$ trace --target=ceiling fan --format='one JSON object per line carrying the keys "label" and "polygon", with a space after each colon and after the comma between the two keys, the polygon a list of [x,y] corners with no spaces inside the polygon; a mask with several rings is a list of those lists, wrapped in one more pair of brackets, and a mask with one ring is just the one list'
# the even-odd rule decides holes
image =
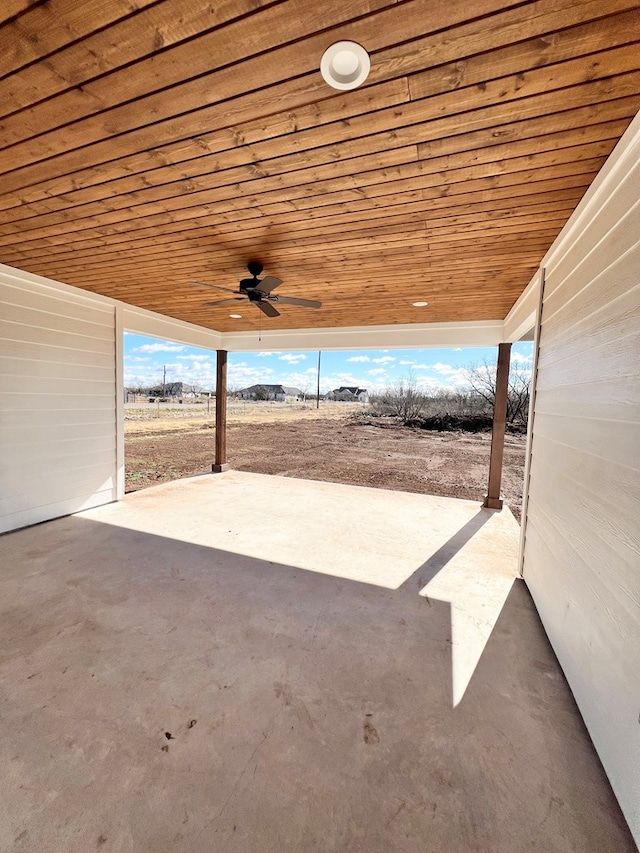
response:
{"label": "ceiling fan", "polygon": [[272,291],[282,284],[282,280],[273,276],[266,276],[262,279],[257,278],[263,271],[263,265],[258,261],[250,261],[247,266],[252,277],[240,280],[238,291],[218,285],[206,284],[199,282],[189,282],[190,285],[206,287],[231,293],[240,294],[230,298],[204,303],[208,306],[230,305],[238,301],[247,299],[266,315],[270,317],[280,316],[280,312],[275,308],[273,303],[277,303],[312,308],[318,308],[322,305],[321,301],[274,295]]}

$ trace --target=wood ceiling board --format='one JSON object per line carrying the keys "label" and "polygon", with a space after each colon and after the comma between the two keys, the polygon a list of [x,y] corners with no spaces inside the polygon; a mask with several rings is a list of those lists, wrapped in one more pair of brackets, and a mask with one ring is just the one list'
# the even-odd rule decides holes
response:
{"label": "wood ceiling board", "polygon": [[4,24],[30,8],[38,4],[41,0],[4,0],[4,1],[0,10],[0,25]]}
{"label": "wood ceiling board", "polygon": [[[466,131],[500,123],[500,116],[494,105],[508,103],[510,108],[501,115],[512,120],[515,109],[520,120],[539,113],[538,106],[546,113],[581,106],[586,93],[588,104],[638,92],[638,76],[632,72],[637,65],[637,49],[632,44],[604,53],[583,57],[548,68],[534,69],[525,75],[518,73],[483,84],[480,88],[475,84],[456,91],[455,99],[448,93],[431,96],[425,88],[419,99],[403,105],[396,105],[370,113],[324,124],[251,145],[238,145],[238,138],[243,139],[241,127],[238,137],[223,144],[236,146],[209,158],[199,158],[192,166],[198,173],[229,168],[243,163],[260,164],[260,168],[268,171],[271,164],[262,162],[284,154],[297,155],[300,162],[282,161],[284,170],[299,168],[313,162],[323,162],[337,155],[330,146],[341,145],[340,157],[345,158],[421,142],[425,123],[447,117],[454,130],[462,125]],[[6,172],[21,165],[16,159],[24,148],[22,156],[33,159],[26,145],[13,145],[6,150],[3,159]],[[580,83],[600,81],[600,90],[582,90]],[[431,127],[431,131],[446,136],[447,127]],[[179,172],[170,170],[169,180],[179,180]],[[547,95],[546,101],[535,101],[535,95]],[[423,87],[409,80],[412,91]],[[67,129],[63,142],[68,148]],[[4,139],[7,128],[0,127]],[[557,92],[551,104],[548,98]],[[38,137],[36,143],[41,144],[43,137]],[[483,106],[492,108],[482,113]],[[621,76],[630,71],[630,77]]]}
{"label": "wood ceiling board", "polygon": [[[286,187],[287,199],[292,198],[292,189],[298,181],[303,185],[296,191],[300,196],[308,194],[304,184],[306,177],[304,170],[298,170],[282,177],[275,175],[271,177],[255,177],[246,181],[247,185],[242,187],[242,195],[253,206],[260,204],[260,196],[250,194],[252,190],[258,190],[260,195],[270,191],[275,193],[282,192],[282,186]],[[177,189],[182,191],[176,196],[178,202],[166,202],[174,205],[179,204],[179,199],[187,193],[193,207],[194,199],[206,202],[224,198],[238,199],[240,191],[234,180],[231,184],[225,184],[225,172],[220,172],[211,176],[210,180],[212,184],[217,180],[219,186],[215,186],[210,190],[196,190],[191,184],[180,185]],[[321,182],[318,172],[313,173],[315,192],[319,193],[328,190],[338,190],[346,185],[356,186],[385,177],[388,173],[388,169],[382,169],[380,174],[371,174],[367,171],[353,175],[348,174],[337,180],[329,177],[326,181],[333,181],[332,185]],[[163,187],[152,187],[145,193],[136,193],[130,197],[136,201],[140,199],[142,204],[147,197],[163,194]],[[427,171],[430,167],[425,159],[425,165],[401,164],[408,176]],[[141,207],[137,202],[131,205],[129,196],[123,196],[123,200],[120,204],[134,208]],[[165,192],[169,199],[173,198],[177,188],[172,183]],[[0,219],[6,221],[17,214],[1,212]],[[70,205],[68,209],[70,215],[78,212]],[[30,212],[32,206],[24,206],[26,215]],[[231,175],[231,179],[241,177],[236,172]],[[625,102],[625,110],[632,105]],[[633,98],[634,102],[639,103],[640,99]],[[100,212],[100,206],[93,209]]]}
{"label": "wood ceiling board", "polygon": [[[290,172],[288,166],[293,165],[290,157],[279,158],[262,165],[266,171],[286,176],[287,186],[333,180],[334,189],[342,185],[334,179],[357,174],[360,186],[363,182],[391,180],[396,173],[389,167],[407,165],[407,161],[421,159],[421,165],[412,167],[415,172],[428,173],[445,169],[498,161],[569,147],[578,148],[576,137],[582,147],[599,140],[605,154],[609,153],[626,124],[621,121],[591,126],[580,130],[568,129],[533,139],[522,138],[523,134],[541,129],[534,122],[528,131],[519,127],[519,137],[507,143],[496,142],[494,128],[452,138],[457,144],[450,144],[443,154],[442,145],[434,150],[425,143],[407,147],[387,150],[380,153]],[[183,193],[181,182],[162,187],[162,178],[167,170],[160,168],[144,176],[115,180],[107,184],[68,193],[41,201],[31,201],[19,192],[6,197],[5,207],[22,205],[21,210],[3,214],[0,198],[0,222],[8,218],[15,222],[22,218],[30,218],[41,213],[63,209],[72,214],[80,204],[89,204],[94,197],[105,197],[110,199],[94,208],[100,211],[126,206],[133,201],[148,198],[152,190],[157,197],[169,197]],[[279,181],[274,177],[263,179],[252,177],[244,168],[216,172],[208,177],[209,183],[232,187],[231,196],[236,197],[241,191],[236,184],[244,178],[250,189],[261,188],[266,189]],[[147,191],[113,197],[117,193],[128,193],[133,181],[136,191],[141,181],[146,181]],[[515,128],[512,123],[507,129],[501,128],[500,133],[510,133]],[[459,151],[467,137],[473,137],[464,149]],[[494,143],[481,148],[481,142]],[[189,180],[189,186],[196,186],[196,182]]]}
{"label": "wood ceiling board", "polygon": [[[527,204],[526,196],[549,192],[560,193],[566,190],[572,192],[577,188],[586,188],[594,174],[579,172],[574,175],[558,177],[550,175],[548,170],[540,181],[499,185],[494,181],[483,180],[465,184],[453,185],[453,190],[459,190],[458,194],[452,191],[443,193],[441,188],[411,193],[411,200],[421,199],[429,202],[426,212],[435,209],[455,209],[459,212],[468,208],[469,212],[477,209],[476,205],[488,200],[497,201],[508,199],[516,202],[519,194]],[[14,248],[23,248],[27,251],[36,246],[64,245],[68,248],[72,244],[65,234],[42,240],[36,231],[29,235],[30,241],[18,244],[11,236],[0,238],[0,242],[5,243],[9,252]],[[104,235],[111,234],[115,244],[128,232],[120,226],[105,226],[100,229],[89,229],[83,233],[86,237],[102,239]],[[155,236],[158,232],[158,228],[152,227],[137,232],[137,236]],[[181,223],[172,220],[169,230],[174,234],[179,233]],[[215,239],[215,228],[207,227],[206,239]],[[315,213],[322,214],[328,207],[308,210],[309,218]],[[359,203],[362,209],[371,205],[372,201],[360,198]],[[194,223],[199,224],[200,220],[195,219]],[[258,219],[252,224],[260,224]],[[200,245],[208,245],[206,240]],[[167,222],[167,216],[162,221]]]}
{"label": "wood ceiling board", "polygon": [[[14,75],[6,91],[3,108],[10,112],[50,98],[59,93],[87,82],[149,55],[160,49],[182,42],[204,31],[211,30],[231,20],[245,15],[267,4],[268,0],[228,0],[199,6],[180,0],[173,0],[160,4],[153,4],[105,29],[99,30],[81,41],[77,41],[49,55],[45,63],[33,63],[19,75]],[[93,94],[84,88],[76,90],[79,96]],[[36,33],[41,37],[40,29],[36,28]],[[43,55],[46,47],[42,44]]]}
{"label": "wood ceiling board", "polygon": [[[557,10],[558,2],[548,8],[546,16],[539,7],[547,5],[543,3],[534,4],[529,10],[529,17],[525,20],[532,35],[548,34],[553,28],[570,26],[581,21],[575,3],[570,2],[559,5],[566,5],[569,9]],[[474,31],[468,34],[469,41],[468,50],[472,53],[478,50],[486,50],[490,47],[495,47],[497,39],[504,40],[504,31],[509,29],[508,21],[505,16],[512,18],[516,15],[516,21],[510,25],[518,28],[516,33],[522,39],[522,14],[518,9],[514,12],[508,13],[502,13],[491,17],[493,38],[487,41],[485,31],[488,27],[482,22],[474,22]],[[408,26],[411,26],[411,17],[397,15],[393,9],[386,13],[385,26],[381,31],[386,39],[395,36],[398,42],[402,41],[402,37],[408,35],[408,31],[397,31],[398,24],[408,20]],[[298,57],[288,57],[288,62],[283,61],[285,57],[276,57],[271,60],[271,64],[282,74],[282,68],[293,67],[299,68],[301,61],[308,64],[310,59],[317,51],[307,49],[311,46],[306,46],[303,54]],[[209,71],[210,69],[211,58],[209,53],[201,49],[197,42],[185,46],[189,53],[190,69],[193,65],[194,57],[197,58],[201,51]],[[434,52],[434,44],[423,43],[417,55],[415,71],[424,69],[425,56],[432,57]],[[115,80],[105,78],[104,83],[106,90],[110,97],[114,97],[118,91],[121,101],[129,96],[133,97],[133,93],[125,93]],[[71,120],[67,111],[62,104],[56,105],[55,100],[46,102],[53,112],[55,122]],[[373,38],[379,38],[376,15],[366,20],[372,27],[370,32],[360,34],[361,40],[365,40]],[[266,82],[274,82],[265,77],[265,63],[260,56],[261,63],[259,74],[258,86],[263,88]],[[630,3],[610,0],[607,9],[608,13],[614,12],[618,8],[629,7]],[[553,37],[549,37],[542,43],[538,42],[538,48],[551,45],[562,37],[555,33]],[[244,93],[249,86],[249,78],[244,68],[241,75]],[[209,85],[209,89],[218,93],[220,88],[219,82],[212,80]],[[203,96],[200,91],[194,104],[194,109],[201,107]],[[628,32],[623,21],[615,29],[620,33]],[[87,86],[83,85],[81,92],[74,88],[73,95],[87,94]],[[131,72],[128,68],[125,82],[129,83],[135,76]],[[586,4],[585,9],[581,10],[585,17],[589,16],[591,4]],[[433,2],[428,10],[429,20],[433,20],[434,16]],[[459,43],[462,35],[456,28],[453,38]],[[450,52],[452,50],[451,43],[452,39],[448,38],[444,42]],[[182,91],[180,98],[183,108],[188,109],[185,105],[185,95]],[[456,77],[460,77],[461,71],[460,63],[454,72]],[[592,49],[597,49],[599,44],[597,40],[591,43]],[[151,78],[151,74],[143,74],[142,77],[145,81]],[[85,116],[88,111],[83,107],[80,111],[80,115]],[[43,128],[43,123],[41,119],[38,124],[40,134]],[[395,24],[395,28],[392,27],[390,33],[389,16],[391,14],[391,23]],[[164,58],[173,58],[173,53],[167,54],[163,53]],[[230,115],[229,105],[226,105],[225,114]],[[76,60],[75,67],[82,67],[82,63]],[[235,73],[235,85],[238,85],[238,74]],[[148,111],[157,116],[157,110],[152,109]],[[496,3],[490,3],[487,9],[495,7]],[[483,10],[479,8],[475,11],[479,16]],[[25,121],[23,116],[22,124],[23,132],[25,128]],[[415,8],[414,14],[420,14],[420,9]],[[437,61],[442,63],[443,57],[438,56]],[[402,72],[406,73],[412,69],[404,68]],[[316,71],[315,66],[311,64],[310,70]],[[113,133],[117,129],[111,124],[111,129]],[[374,70],[371,80],[376,79]],[[557,57],[561,58],[563,53],[559,52]],[[588,43],[582,49],[589,49]],[[534,21],[537,25],[531,30]],[[448,17],[451,21],[451,15],[449,10]],[[140,34],[145,35],[144,28]],[[166,93],[162,94],[166,101]],[[241,22],[244,27],[247,22]],[[441,34],[436,35],[442,39]],[[606,33],[602,38],[606,39]],[[535,15],[534,12],[541,12]],[[393,76],[397,76],[397,71]],[[191,128],[194,133],[195,128]]]}
{"label": "wood ceiling board", "polygon": [[[340,256],[329,259],[322,252],[316,255],[288,256],[278,268],[278,272],[295,288],[298,282],[304,283],[315,267],[323,281],[344,282],[344,274],[348,271],[350,277],[364,275],[368,280],[380,276],[392,279],[400,276],[404,279],[407,267],[407,256],[411,252],[412,264],[438,274],[447,269],[466,270],[500,266],[503,261],[513,266],[523,262],[527,264],[550,245],[557,231],[539,232],[534,239],[523,239],[506,247],[500,239],[486,238],[484,250],[471,253],[467,244],[449,248],[449,253],[443,258],[435,257],[426,250],[418,252],[419,243],[397,245],[393,243],[370,247],[369,253],[361,246],[356,252],[357,262],[339,264]],[[143,281],[145,290],[172,282],[171,297],[179,301],[178,288],[186,286],[190,265],[168,265],[160,274],[156,266],[142,267],[135,271],[122,272],[111,278],[110,288],[130,289]],[[66,277],[71,284],[81,281],[85,287],[101,288],[104,278],[73,269]],[[212,276],[210,272],[196,279],[214,282],[237,282],[243,270],[236,268],[231,275]],[[348,281],[339,291],[344,294],[351,293],[356,286],[355,281]],[[46,269],[32,270],[46,275]],[[366,270],[377,270],[375,276]]]}
{"label": "wood ceiling board", "polygon": [[[343,168],[343,172],[351,166],[361,183],[366,172],[366,180],[389,181],[396,175],[391,165],[406,164],[407,160],[421,159],[426,164],[419,167],[423,171],[439,157],[454,155],[465,158],[467,162],[484,162],[505,159],[527,153],[534,153],[603,140],[611,140],[611,148],[629,123],[636,102],[636,98],[620,99],[603,104],[599,124],[580,124],[591,117],[584,108],[554,114],[556,131],[549,131],[550,117],[531,119],[451,137],[440,138],[418,144],[416,159],[414,146],[399,148],[350,161]],[[68,183],[63,190],[51,183],[0,196],[0,210],[27,205],[30,212],[36,214],[40,210],[34,203],[45,197],[52,206],[63,202],[54,196],[68,193]],[[342,160],[316,170],[316,180],[329,180],[329,169],[339,170]],[[86,200],[82,189],[66,197],[74,202]],[[157,179],[157,169],[147,177],[153,184]],[[375,166],[382,156],[386,161],[383,169]],[[102,192],[117,185],[114,180]],[[92,187],[87,190],[92,192],[100,188]]]}
{"label": "wood ceiling board", "polygon": [[[416,21],[435,30],[452,26],[469,16],[463,0],[412,0],[410,15],[400,15],[393,0],[353,0],[348,5],[340,0],[325,0],[317,4],[309,4],[308,0],[289,0],[269,5],[256,13],[231,22],[221,31],[203,32],[200,37],[168,50],[155,51],[143,61],[93,80],[85,80],[82,85],[36,105],[22,123],[22,134],[45,131],[112,107],[120,111],[120,117],[109,116],[106,122],[112,132],[121,132],[132,119],[139,126],[141,117],[125,104],[135,102],[157,120],[174,114],[173,101],[179,98],[183,112],[201,107],[203,102],[224,101],[251,88],[260,89],[288,78],[287,68],[295,68],[297,75],[312,71],[317,75],[317,57],[336,39],[352,38],[367,43],[370,52],[390,44],[403,42],[415,32]],[[500,0],[476,0],[476,16],[500,9]],[[211,73],[232,66],[236,73],[226,75],[227,88]],[[74,46],[79,55],[70,59],[82,68],[82,45]],[[168,98],[165,90],[180,87]],[[259,62],[249,62],[257,54]],[[141,22],[140,33],[142,37],[145,29]],[[311,39],[320,30],[321,35]]]}
{"label": "wood ceiling board", "polygon": [[[75,132],[72,139],[65,139],[63,145],[64,148],[73,147],[74,144],[78,144],[77,134]],[[157,139],[154,135],[156,131],[156,127],[154,127],[149,129],[150,137],[148,141],[150,145],[153,141],[157,143]],[[31,162],[36,154],[32,145],[28,153],[28,158]],[[136,115],[139,117],[146,114],[136,104]],[[265,92],[258,93],[263,102],[265,98]],[[224,115],[228,115],[228,105],[227,105]],[[253,107],[254,113],[255,111],[256,107],[254,103]],[[575,17],[575,9],[573,13]],[[117,140],[113,140],[114,144]]]}
{"label": "wood ceiling board", "polygon": [[[499,208],[492,210],[476,210],[472,213],[464,212],[454,216],[451,210],[429,212],[427,217],[422,202],[389,208],[391,216],[384,211],[373,211],[377,216],[361,215],[356,219],[346,220],[342,217],[331,217],[329,221],[341,230],[344,235],[371,229],[383,229],[390,225],[405,225],[420,222],[427,233],[445,230],[449,233],[463,225],[465,233],[482,228],[488,223],[500,228],[513,224],[524,223],[526,227],[535,227],[536,223],[552,216],[566,219],[582,193],[575,193],[560,200],[508,208]],[[211,244],[220,256],[223,251],[227,256],[236,254],[243,248],[239,243],[213,244],[211,230],[207,230],[199,238],[181,239],[179,235],[172,235],[172,241],[158,237],[114,246],[102,244],[98,248],[66,251],[67,246],[54,253],[51,248],[28,252],[30,258],[42,257],[54,263],[69,261],[71,267],[90,260],[98,264],[117,262],[129,263],[128,257],[161,261],[170,253],[175,257],[176,253],[185,252],[193,257],[192,250]],[[276,252],[287,246],[287,239],[277,239],[262,229],[243,232],[243,238],[249,247],[263,246],[263,251]],[[331,233],[323,220],[323,228],[313,228],[314,220],[288,225],[287,233],[303,239],[314,238],[322,243],[322,235]],[[233,240],[234,230],[230,227],[226,231],[217,230],[215,238]],[[14,250],[10,253],[14,260],[22,254]],[[209,249],[205,256],[213,260],[213,253]]]}
{"label": "wood ceiling board", "polygon": [[[513,202],[518,202],[517,192],[521,199],[527,200],[530,195],[536,198],[550,195],[555,198],[564,196],[565,192],[582,194],[589,184],[594,175],[580,175],[567,178],[540,181],[535,183],[528,183],[513,187],[483,189],[470,193],[465,193],[460,196],[444,197],[434,197],[429,200],[429,210],[439,209],[452,210],[467,210],[471,211],[490,201],[497,203],[507,200]],[[67,246],[67,242],[63,236],[49,241],[33,241],[40,245],[62,245]],[[15,248],[9,245],[4,251],[8,253],[8,258]],[[266,251],[269,257],[268,244]],[[265,241],[260,240],[261,246]],[[233,259],[229,258],[228,263]]]}
{"label": "wood ceiling board", "polygon": [[[258,217],[261,212],[267,212],[264,207],[265,202],[271,203],[272,198],[282,198],[282,190],[274,191],[274,195],[249,196],[245,193],[240,199],[237,189],[229,190],[220,189],[209,191],[206,195],[190,193],[185,200],[167,202],[162,210],[162,214],[172,207],[176,207],[183,203],[190,204],[191,209],[186,207],[186,214],[177,214],[176,219],[181,220],[212,212],[211,204],[221,197],[230,200],[230,208],[244,204],[248,204],[254,209],[250,215]],[[284,209],[290,209],[290,205],[296,197],[304,198],[313,191],[318,193],[325,189],[324,185],[316,183],[313,188],[287,188],[286,193],[286,204]],[[371,196],[372,194],[358,187],[352,190],[335,197],[335,201],[342,201],[363,196]],[[201,201],[208,206],[205,208],[195,208],[193,203]],[[64,230],[68,231],[77,229],[78,225],[70,224]],[[415,174],[416,170],[415,165],[407,167],[406,171]],[[397,185],[391,188],[386,192],[396,192],[402,188]],[[7,233],[17,232],[21,229],[17,226],[9,229]],[[127,218],[127,229],[131,228],[131,219]],[[71,219],[73,208],[68,212],[68,218]],[[86,223],[91,226],[100,224],[97,222]],[[137,205],[135,210],[129,212],[140,212]],[[323,203],[331,203],[332,199],[327,202],[326,198]],[[366,172],[363,179],[367,180]],[[310,205],[305,203],[305,208]],[[260,210],[255,209],[260,205]]]}
{"label": "wood ceiling board", "polygon": [[234,259],[241,269],[261,245],[261,255],[272,255],[282,257],[284,252],[295,247],[311,253],[319,246],[323,250],[335,251],[341,246],[355,246],[357,241],[376,241],[396,235],[395,239],[402,241],[419,231],[421,241],[431,236],[450,238],[453,232],[462,239],[470,239],[473,233],[484,234],[497,230],[504,234],[511,234],[529,230],[534,231],[545,222],[564,223],[571,208],[567,203],[527,214],[520,211],[504,215],[487,214],[483,217],[466,214],[441,221],[437,219],[427,221],[422,210],[410,215],[396,216],[390,221],[381,221],[375,224],[355,223],[349,228],[336,228],[330,231],[291,232],[287,239],[266,238],[259,234],[243,240],[220,245],[210,241],[208,248],[172,244],[168,249],[159,244],[139,249],[101,254],[89,252],[79,256],[73,253],[52,257],[43,252],[40,256],[46,263],[64,264],[66,272],[76,269],[102,271],[107,263],[113,276],[121,269],[137,268],[139,264],[150,262],[162,265],[169,262],[175,263],[183,259],[192,264],[215,266],[218,259],[227,268]]}
{"label": "wood ceiling board", "polygon": [[[451,171],[443,175],[421,175],[414,178],[372,187],[359,188],[352,193],[355,197],[374,199],[380,196],[390,196],[409,188],[408,183],[415,189],[421,189],[425,199],[431,194],[450,197],[483,189],[494,189],[539,181],[591,173],[598,170],[602,164],[602,158],[592,158],[587,160],[545,166],[543,170],[531,169],[507,171],[508,165],[526,165],[526,162],[508,161],[503,171],[498,174],[486,174],[487,166]],[[19,244],[32,238],[36,233],[39,237],[73,235],[77,239],[83,236],[83,229],[93,229],[101,233],[130,233],[134,227],[146,227],[167,221],[182,222],[196,217],[201,213],[214,212],[201,205],[194,207],[173,208],[168,214],[169,207],[158,212],[152,210],[144,216],[138,216],[132,224],[132,210],[116,211],[100,217],[87,217],[82,220],[63,220],[64,215],[45,215],[18,223],[0,226],[0,245]],[[330,203],[339,200],[332,195],[322,197],[310,196],[299,200],[300,211],[323,202]],[[253,200],[244,198],[237,199],[237,204],[251,204]]]}
{"label": "wood ceiling board", "polygon": [[[485,123],[489,126],[479,131],[469,131],[463,135],[457,121],[455,129],[458,135],[451,137],[441,135],[453,129],[442,126],[444,122],[436,122],[423,128],[421,153],[423,157],[433,149],[435,154],[444,151],[457,151],[464,146],[464,140],[468,138],[472,148],[478,139],[482,140],[481,134],[488,140],[495,133],[495,140],[518,138],[544,131],[546,121],[550,132],[557,128],[561,128],[570,131],[571,126],[575,128],[577,143],[586,123],[598,119],[602,121],[614,116],[632,116],[638,104],[637,96],[617,99],[599,104],[593,88],[586,86],[589,90],[586,94],[589,106],[545,115],[544,111],[549,108],[548,102],[540,105],[542,116],[514,123],[510,114],[508,118],[509,124],[500,123],[499,118],[494,122],[490,121]],[[363,174],[358,174],[358,181],[380,178],[380,175],[371,175],[368,171]],[[19,205],[23,201],[18,194],[15,199]],[[6,177],[2,183],[4,187],[10,183]],[[360,172],[359,163],[354,163],[354,168]],[[426,140],[427,136],[431,137],[427,144]],[[55,192],[51,187],[47,192]],[[258,203],[252,199],[252,204]]]}
{"label": "wood ceiling board", "polygon": [[[152,0],[110,0],[49,0],[45,3],[39,2],[20,4],[29,7],[27,11],[6,24],[0,32],[0,43],[4,49],[0,53],[0,76],[5,76],[35,62],[41,61],[66,45],[88,36],[96,30],[112,25],[122,18],[156,1]],[[10,7],[18,5],[17,0],[9,0]]]}
{"label": "wood ceiling board", "polygon": [[[476,152],[470,161],[465,155],[456,155],[442,160],[438,158],[426,161],[423,171],[427,174],[435,172],[432,182],[422,181],[422,186],[442,186],[442,170],[450,167],[447,177],[450,183],[494,175],[532,169],[547,170],[552,166],[559,166],[564,163],[576,164],[583,160],[594,161],[605,158],[613,146],[613,139],[588,144],[521,156],[496,162],[490,158],[486,163]],[[228,226],[212,228],[212,236],[237,231],[238,227],[254,236],[254,228],[264,229],[264,219],[255,216],[256,222],[249,222],[250,210],[239,208]],[[336,218],[311,225],[306,217],[291,213],[285,215],[289,233],[294,233],[297,223],[304,229],[336,226],[349,228],[352,218],[348,212],[343,212]],[[65,212],[66,231],[73,231],[74,240],[82,238],[77,225],[71,218],[77,208]],[[42,227],[42,218],[31,217],[23,221],[22,236],[26,237],[31,230]],[[128,208],[126,221],[130,227],[126,236],[130,237],[136,226],[129,216],[135,212]],[[20,229],[17,218],[9,227],[8,233],[14,233]],[[375,219],[385,214],[384,210],[371,206]],[[357,218],[364,221],[367,217],[365,211],[361,209]],[[275,229],[282,223],[275,216],[272,224]],[[511,152],[517,155],[520,149],[515,143]],[[395,194],[385,198],[392,202],[397,200]],[[465,167],[468,162],[474,164],[466,168],[454,168],[460,165]],[[244,201],[240,195],[237,199],[241,205]],[[103,218],[101,222],[95,221],[96,225],[109,220]],[[114,222],[123,217],[116,215]]]}
{"label": "wood ceiling board", "polygon": [[[468,228],[474,225],[506,217],[524,219],[549,212],[561,211],[566,220],[583,194],[583,187],[560,193],[537,193],[534,201],[521,198],[515,199],[497,199],[465,205],[465,211],[474,211],[459,213],[449,205],[445,210],[440,206],[430,205],[425,221],[425,227],[449,227],[464,226]],[[89,241],[75,249],[71,249],[65,244],[32,249],[28,253],[17,251],[14,246],[6,250],[14,266],[20,259],[44,257],[56,262],[73,259],[86,252],[87,256],[101,259],[103,263],[109,263],[111,259],[119,257],[121,250],[137,248],[140,258],[160,248],[161,252],[175,244],[186,244],[198,249],[202,244],[201,240],[211,239],[211,227],[204,229],[196,229],[186,237],[177,233],[168,235],[147,237],[125,243],[110,243],[108,238]],[[424,204],[420,201],[386,209],[391,211],[407,209],[424,212]],[[253,232],[256,245],[268,246],[268,236],[263,228]],[[368,211],[369,219],[375,213],[382,217],[387,214],[383,211]],[[310,219],[310,225],[316,220]]]}
{"label": "wood ceiling board", "polygon": [[[625,0],[538,0],[519,4],[480,0],[470,13],[466,0],[355,1],[355,6],[327,0],[312,7],[300,0],[284,0],[259,8],[222,2],[215,24],[202,3],[184,3],[185,18],[170,24],[181,0],[161,0],[138,11],[115,12],[113,23],[92,26],[25,67],[7,108],[23,107],[1,123],[3,181],[0,190],[0,257],[20,267],[212,328],[255,329],[263,319],[256,311],[238,324],[203,306],[217,294],[187,286],[191,278],[236,284],[247,258],[259,251],[267,272],[284,278],[288,295],[317,297],[309,288],[321,288],[325,305],[319,311],[285,308],[270,328],[321,327],[497,318],[506,314],[640,104],[640,67],[634,29],[640,7]],[[352,37],[371,50],[372,72],[366,86],[352,93],[336,93],[325,86],[317,71],[319,54],[332,41]],[[83,0],[52,0],[58,9],[76,19]],[[409,301],[417,294],[431,303],[418,318]],[[363,299],[362,282],[376,289],[376,299]]]}

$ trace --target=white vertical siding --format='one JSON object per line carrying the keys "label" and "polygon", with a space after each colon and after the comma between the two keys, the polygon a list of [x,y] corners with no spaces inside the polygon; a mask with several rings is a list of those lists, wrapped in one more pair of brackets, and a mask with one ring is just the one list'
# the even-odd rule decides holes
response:
{"label": "white vertical siding", "polygon": [[0,532],[34,523],[114,500],[117,496],[115,326],[113,305],[73,292],[71,288],[55,288],[0,273]]}
{"label": "white vertical siding", "polygon": [[595,745],[636,840],[640,841],[640,374],[640,126],[637,118],[545,260],[545,281],[542,308],[522,571]]}

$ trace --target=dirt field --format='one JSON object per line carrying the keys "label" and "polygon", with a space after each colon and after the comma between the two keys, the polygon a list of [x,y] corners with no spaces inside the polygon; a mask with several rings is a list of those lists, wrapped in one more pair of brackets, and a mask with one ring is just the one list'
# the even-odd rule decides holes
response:
{"label": "dirt field", "polygon": [[[362,406],[345,404],[321,407],[319,412],[312,408],[277,407],[271,404],[230,408],[228,432],[228,461],[234,469],[255,472],[481,500],[486,490],[491,435],[454,432],[437,433],[406,428],[385,419],[357,419],[352,416],[354,410],[362,410]],[[172,479],[210,472],[214,451],[213,412],[185,410],[155,411],[151,409],[126,409],[126,491],[132,491]],[[523,477],[525,440],[523,436],[507,436],[505,449],[503,493],[516,518],[520,517]]]}

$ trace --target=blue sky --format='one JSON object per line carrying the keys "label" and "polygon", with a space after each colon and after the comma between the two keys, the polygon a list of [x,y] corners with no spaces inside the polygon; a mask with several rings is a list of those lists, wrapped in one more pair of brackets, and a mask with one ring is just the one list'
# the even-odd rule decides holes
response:
{"label": "blue sky", "polygon": [[[423,389],[451,388],[465,384],[464,369],[485,360],[495,363],[496,348],[426,348],[377,350],[323,351],[321,361],[321,391],[325,392],[342,385],[358,385],[369,390],[379,390],[409,376]],[[204,390],[213,390],[215,386],[216,352],[172,342],[126,333],[124,340],[124,364],[125,386],[151,386],[162,382],[163,366],[167,367],[167,381],[181,381]],[[318,351],[270,352],[228,354],[228,386],[233,391],[259,382],[293,386],[312,393],[316,388]],[[524,370],[531,369],[532,345],[529,341],[514,344],[511,363],[516,363]]]}

